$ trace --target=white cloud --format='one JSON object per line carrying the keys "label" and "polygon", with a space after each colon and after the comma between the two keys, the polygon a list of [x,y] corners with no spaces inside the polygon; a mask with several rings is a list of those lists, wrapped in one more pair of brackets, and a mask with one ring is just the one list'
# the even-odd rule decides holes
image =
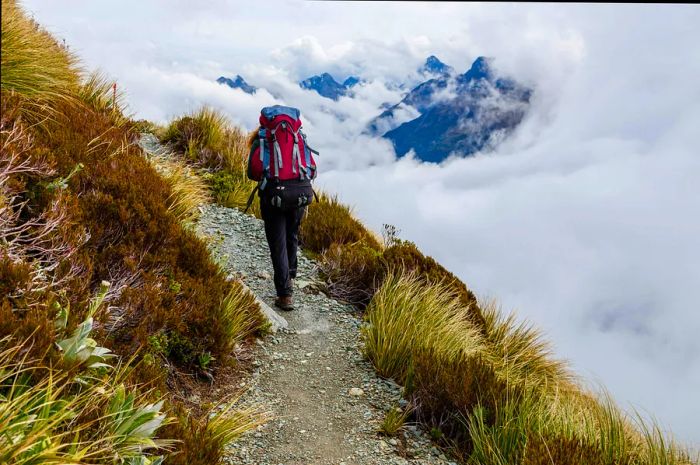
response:
{"label": "white cloud", "polygon": [[[128,89],[129,102],[138,116],[161,120],[191,109],[204,102],[221,106],[237,123],[253,128],[261,106],[282,102],[300,107],[311,142],[321,151],[319,184],[355,206],[356,213],[376,230],[388,222],[464,279],[480,295],[493,296],[546,331],[560,354],[589,379],[602,381],[622,404],[648,409],[682,438],[699,445],[700,327],[696,290],[700,277],[700,161],[697,129],[700,125],[700,39],[700,10],[691,5],[572,5],[448,4],[341,2],[283,2],[264,6],[220,1],[192,11],[189,2],[173,8],[169,2],[127,2],[112,12],[98,2],[72,2],[74,9],[45,0],[24,1],[41,22],[65,38],[91,65],[102,67]],[[399,102],[402,94],[387,84],[410,78],[418,65],[431,53],[463,73],[478,55],[496,57],[496,67],[535,88],[530,112],[518,130],[491,154],[426,166],[409,157],[395,161],[389,142],[359,135],[384,102]],[[326,70],[339,79],[356,73],[370,81],[357,89],[357,97],[331,101],[299,88],[296,80]],[[268,89],[251,96],[213,83],[223,73],[243,75],[251,84]]]}

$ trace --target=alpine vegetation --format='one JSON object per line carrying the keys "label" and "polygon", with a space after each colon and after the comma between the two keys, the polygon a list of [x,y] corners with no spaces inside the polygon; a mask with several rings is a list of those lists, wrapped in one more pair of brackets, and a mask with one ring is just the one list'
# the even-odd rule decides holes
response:
{"label": "alpine vegetation", "polygon": [[[104,76],[83,72],[76,57],[24,13],[15,1],[3,1],[0,142],[0,434],[0,463],[162,463],[215,463],[221,455],[219,424],[238,432],[257,425],[264,417],[231,405],[215,422],[203,418],[201,406],[187,400],[189,391],[205,388],[195,380],[216,380],[219,373],[235,374],[241,368],[232,348],[244,352],[252,338],[266,328],[254,298],[238,282],[229,280],[210,257],[206,243],[185,226],[197,216],[195,205],[208,197],[205,186],[187,166],[169,161],[148,159],[136,143],[139,127],[125,112],[121,96]],[[210,446],[214,452],[203,460],[195,452]],[[194,424],[207,433],[195,438],[189,432]],[[219,134],[199,135],[215,141]],[[209,163],[227,163],[209,158]]]}

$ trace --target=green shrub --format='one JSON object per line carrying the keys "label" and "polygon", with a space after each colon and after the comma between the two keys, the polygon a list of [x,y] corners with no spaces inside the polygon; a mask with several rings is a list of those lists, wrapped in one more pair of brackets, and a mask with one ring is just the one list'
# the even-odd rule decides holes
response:
{"label": "green shrub", "polygon": [[[245,209],[248,199],[256,184],[255,182],[248,179],[245,173],[233,173],[223,170],[215,173],[209,177],[209,180],[214,197],[217,203],[228,208],[238,208],[240,211]],[[249,212],[260,219],[260,211],[258,198],[254,198],[249,211]]]}

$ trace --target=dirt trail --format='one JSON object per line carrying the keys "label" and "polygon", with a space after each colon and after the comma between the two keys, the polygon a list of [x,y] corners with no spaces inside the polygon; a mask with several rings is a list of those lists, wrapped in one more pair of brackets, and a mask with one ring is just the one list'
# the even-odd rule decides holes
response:
{"label": "dirt trail", "polygon": [[[362,358],[359,334],[362,320],[352,308],[313,290],[317,275],[314,263],[300,255],[298,278],[295,283],[295,311],[278,313],[288,321],[288,327],[258,342],[255,357],[256,370],[244,383],[248,390],[242,401],[260,404],[273,414],[273,419],[255,432],[250,432],[230,447],[229,463],[262,464],[449,464],[419,429],[409,426],[403,434],[395,438],[388,438],[377,434],[377,428],[387,411],[402,402],[400,386],[377,376],[369,363]],[[274,297],[271,264],[261,221],[235,210],[214,206],[206,206],[198,227],[201,233],[220,238],[215,252],[229,272],[245,282],[258,297],[272,307]]]}

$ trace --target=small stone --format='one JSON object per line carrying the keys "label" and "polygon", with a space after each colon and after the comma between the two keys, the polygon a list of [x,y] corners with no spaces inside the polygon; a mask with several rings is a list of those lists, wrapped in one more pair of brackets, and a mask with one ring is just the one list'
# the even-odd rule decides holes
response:
{"label": "small stone", "polygon": [[363,395],[364,395],[364,391],[362,389],[353,387],[349,390],[349,394],[350,396],[359,397]]}

